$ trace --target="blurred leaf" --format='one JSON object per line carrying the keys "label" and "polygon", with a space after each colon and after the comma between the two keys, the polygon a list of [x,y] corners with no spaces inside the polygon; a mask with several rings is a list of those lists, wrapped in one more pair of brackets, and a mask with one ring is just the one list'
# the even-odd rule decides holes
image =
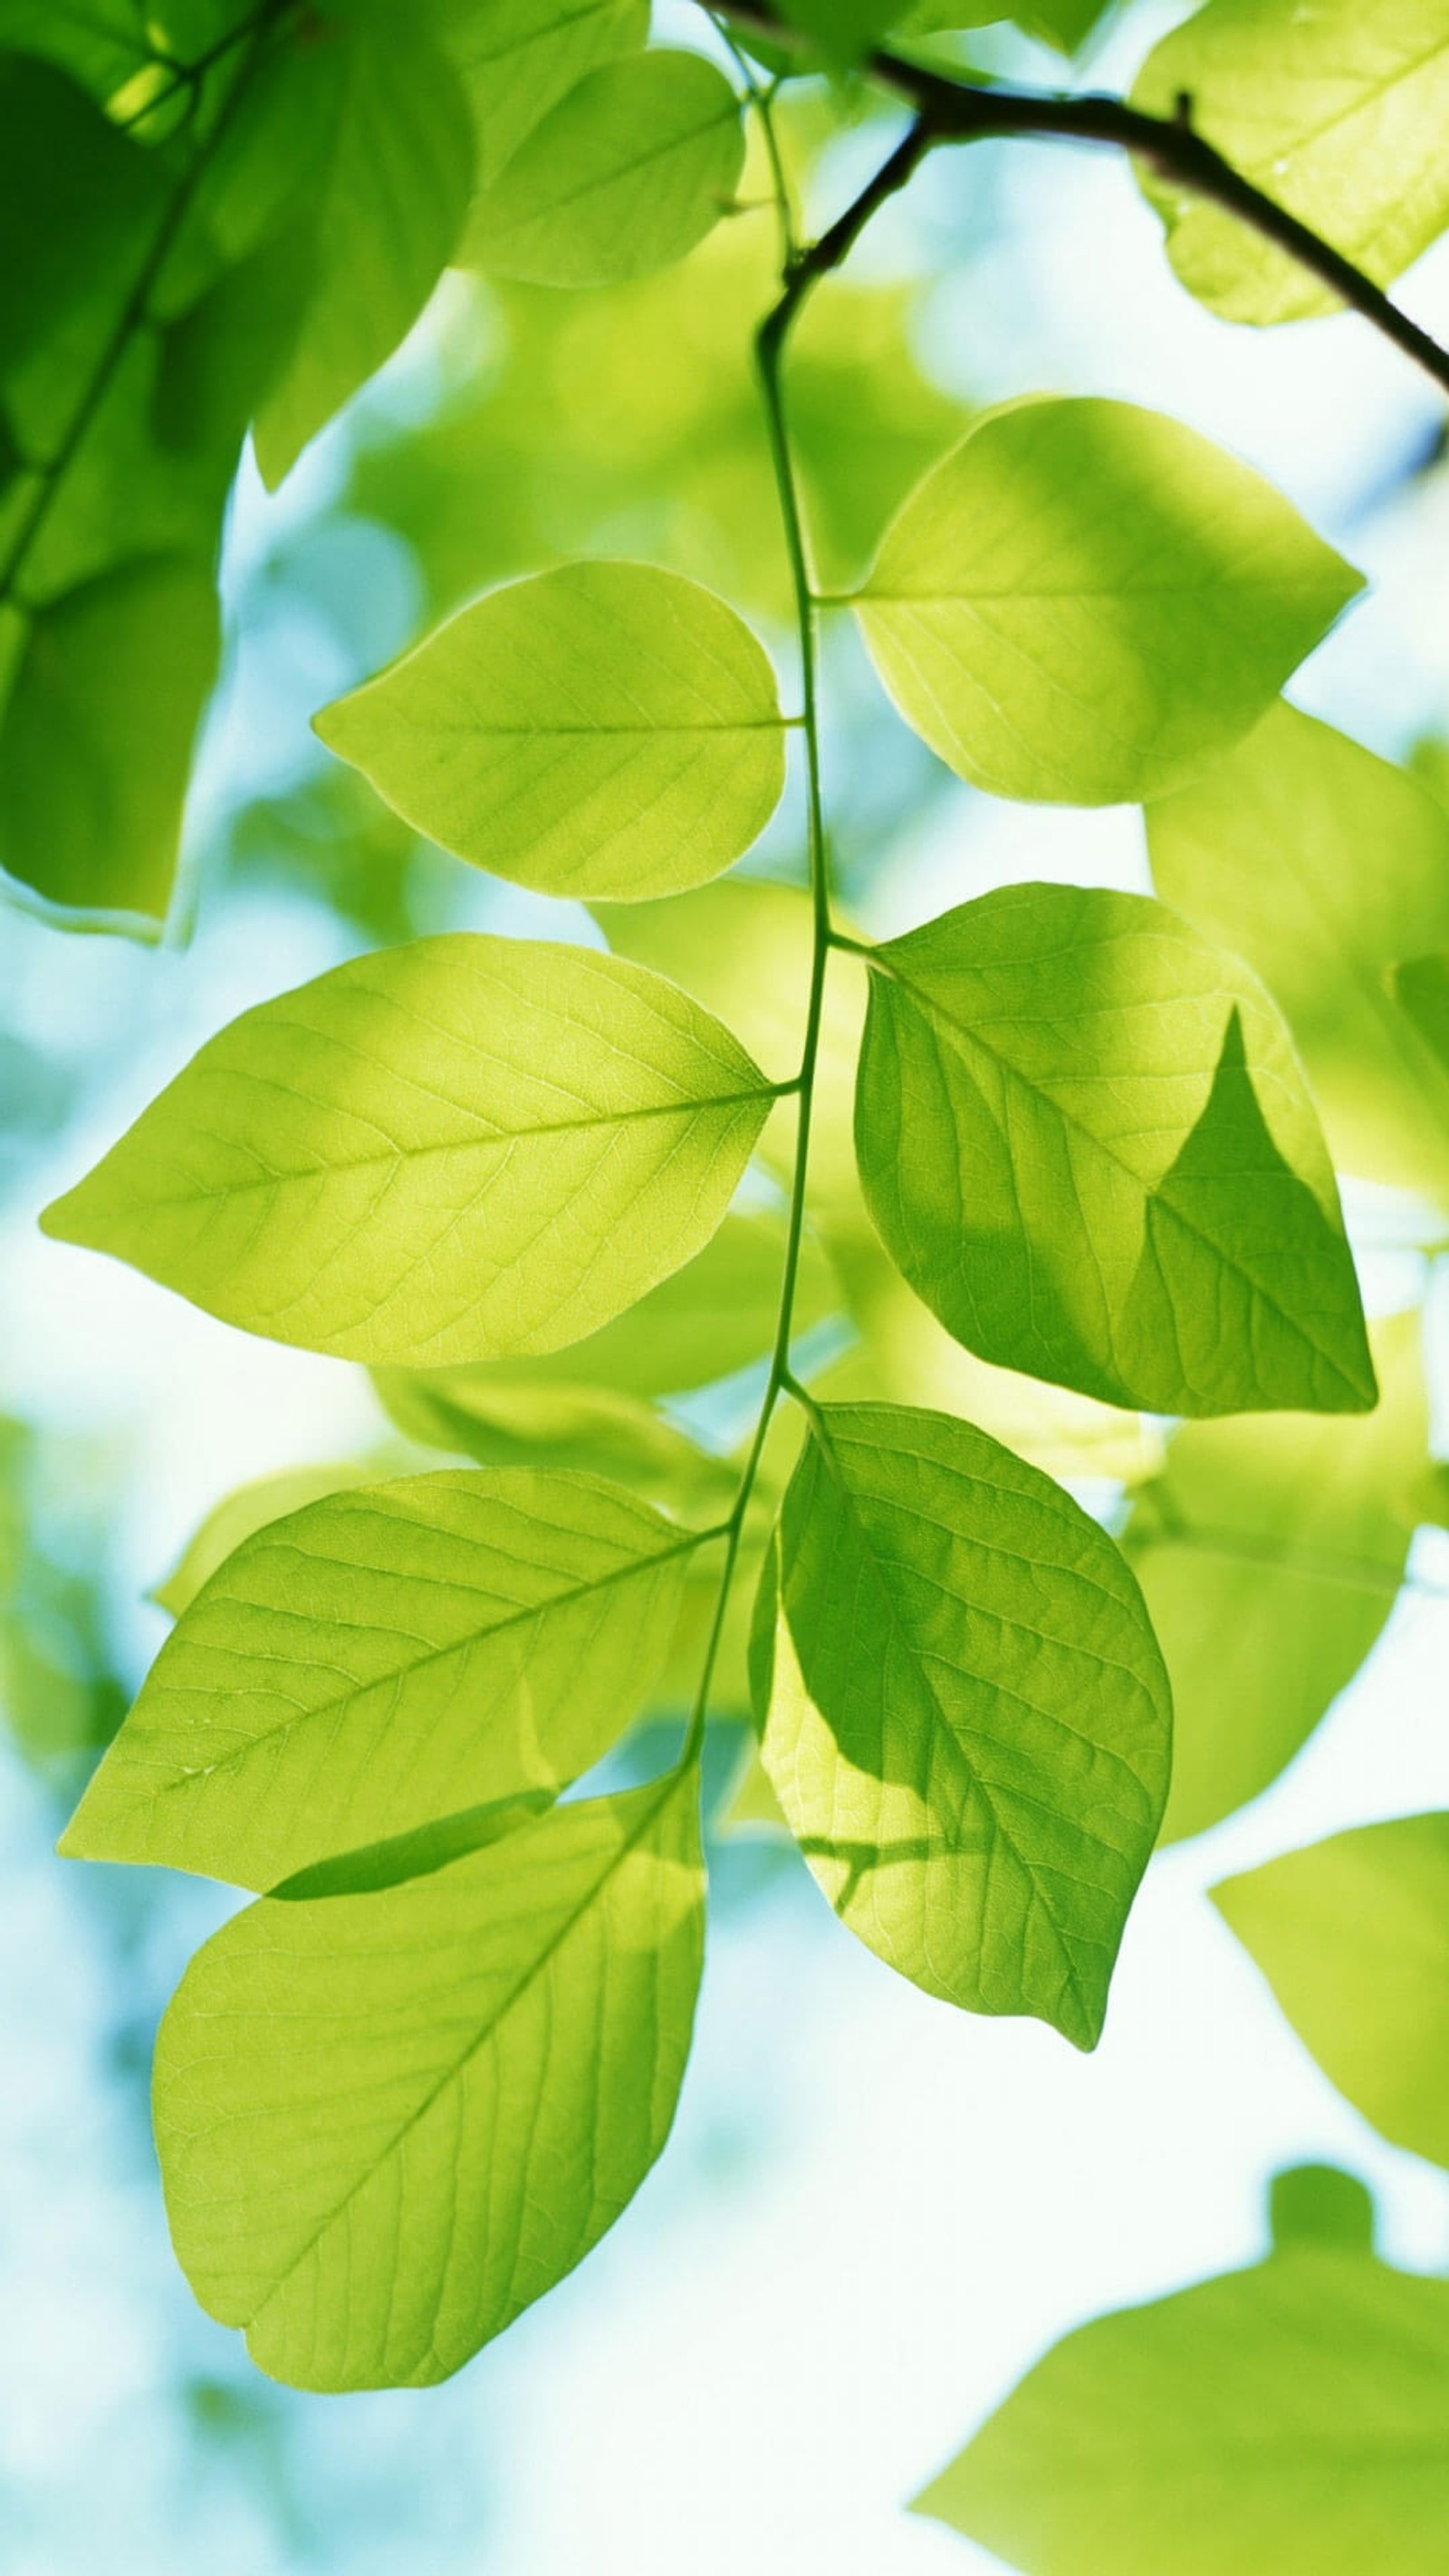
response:
{"label": "blurred leaf", "polygon": [[1067,2336],[1038,2363],[915,2505],[1032,2576],[1306,2576],[1439,2576],[1449,2496],[1449,2283],[1393,2271],[1373,2258],[1366,2232],[1372,2218],[1366,2192],[1324,2169],[1302,2169],[1275,2179],[1275,2245],[1265,2262],[1098,2320]]}
{"label": "blurred leaf", "polygon": [[599,286],[649,273],[685,257],[730,208],[744,163],[745,147],[737,95],[722,74],[699,55],[658,49],[605,64],[588,75],[543,118],[472,206],[461,254],[464,261],[491,273],[559,287]]}
{"label": "blurred leaf", "polygon": [[1202,781],[1148,809],[1149,848],[1157,891],[1205,933],[1241,954],[1263,978],[1285,1015],[1304,1059],[1335,1159],[1350,1172],[1449,1201],[1449,1078],[1390,990],[1389,967],[1449,944],[1449,818],[1416,781],[1322,724],[1283,704]]}
{"label": "blurred leaf", "polygon": [[775,675],[762,646],[723,601],[673,573],[629,563],[577,563],[508,586],[466,609],[385,673],[321,712],[314,728],[331,749],[360,768],[394,809],[441,844],[495,874],[555,896],[636,898],[673,894],[717,876],[751,847],[777,807],[785,784],[785,744]]}
{"label": "blurred leaf", "polygon": [[928,1412],[864,1404],[811,1414],[811,1437],[789,1489],[761,1588],[754,1655],[766,1771],[812,1871],[849,1928],[891,1965],[938,1997],[983,2013],[1034,2013],[1082,2048],[1096,2045],[1124,1921],[1156,1835],[1168,1787],[1171,1692],[1134,1580],[1110,1539],[1058,1487],[974,1428]]}
{"label": "blurred leaf", "polygon": [[356,960],[245,1014],[209,1042],[87,1179],[44,1213],[51,1235],[116,1254],[223,1319],[282,1341],[381,1364],[428,1365],[555,1348],[598,1327],[702,1248],[726,1211],[770,1104],[766,1081],[726,1030],[659,978],[577,947],[455,934]]}
{"label": "blurred leaf", "polygon": [[1138,1577],[1172,1678],[1176,1714],[1173,1779],[1163,1840],[1196,1834],[1257,1795],[1290,1761],[1364,1661],[1390,1616],[1408,1562],[1415,1472],[1423,1470],[1428,1426],[1418,1316],[1406,1313],[1374,1328],[1370,1339],[1382,1394],[1374,1413],[1350,1420],[1288,1415],[1188,1426],[1172,1438],[1164,1475],[1141,1491],[1122,1543]]}
{"label": "blurred leaf", "polygon": [[1449,1814],[1428,1813],[1352,1829],[1216,1885],[1212,1900],[1263,1973],[1287,2019],[1333,2084],[1393,2144],[1449,2166]]}
{"label": "blurred leaf", "polygon": [[1362,586],[1362,577],[1317,538],[1279,492],[1178,422],[1120,402],[1030,400],[992,412],[907,500],[888,532],[855,609],[881,679],[905,719],[962,777],[1001,796],[1089,805],[1141,800],[1167,791],[1223,753],[1260,717],[1287,678]]}
{"label": "blurred leaf", "polygon": [[[1449,224],[1449,175],[1439,141],[1449,102],[1449,7],[1444,0],[1392,0],[1392,5],[1366,8],[1357,0],[1213,0],[1151,53],[1133,92],[1134,105],[1170,116],[1180,94],[1191,98],[1193,124],[1241,173],[1383,286],[1393,281]],[[1167,225],[1169,257],[1182,283],[1211,309],[1239,322],[1270,324],[1340,309],[1331,292],[1252,229],[1168,179],[1143,174],[1143,186]]]}
{"label": "blurred leaf", "polygon": [[613,1480],[683,1513],[729,1504],[736,1480],[721,1461],[710,1456],[641,1399],[615,1390],[526,1374],[524,1363],[515,1377],[490,1366],[423,1372],[384,1369],[374,1373],[378,1394],[392,1420],[414,1440],[497,1467],[545,1467],[580,1471]]}
{"label": "blurred leaf", "polygon": [[219,641],[215,586],[207,568],[180,555],[138,560],[96,577],[48,605],[32,622],[0,723],[0,866],[49,901],[91,914],[128,913],[159,922],[168,908],[194,733],[217,668]]}
{"label": "blurred leaf", "polygon": [[769,1832],[788,1837],[791,1830],[767,1773],[757,1744],[752,1740],[747,1743],[725,1804],[717,1820],[717,1829],[725,1834]]}
{"label": "blurred leaf", "polygon": [[[599,904],[591,907],[614,951],[672,978],[730,1027],[772,1078],[788,1082],[798,1071],[812,959],[811,904],[804,891],[788,885],[736,877],[687,897],[623,907]],[[853,956],[837,951],[830,960],[816,1078],[809,1178],[809,1201],[819,1220],[858,1233],[864,1226],[853,1138],[853,1098],[865,1002],[865,973]],[[794,1167],[795,1105],[785,1100],[765,1130],[761,1156],[786,1183]]]}
{"label": "blurred leaf", "polygon": [[[7,143],[0,165],[0,382],[16,363],[69,327],[77,307],[104,333],[114,297],[125,294],[152,237],[166,194],[164,179],[150,155],[122,136],[72,82],[43,62],[0,52],[0,126]],[[0,42],[4,36],[4,12],[0,9]]]}
{"label": "blurred leaf", "polygon": [[458,74],[433,43],[422,17],[383,9],[358,11],[339,40],[342,74],[331,145],[309,247],[310,285],[291,359],[264,401],[254,429],[258,461],[269,488],[279,483],[312,437],[398,346],[423,308],[457,243],[473,182],[472,120]]}
{"label": "blurred leaf", "polygon": [[182,1616],[62,1839],[67,1855],[172,1865],[264,1890],[312,1862],[538,1786],[555,1792],[600,1759],[646,1695],[678,1612],[683,1560],[698,1542],[631,1497],[581,1476],[454,1471],[335,1493],[253,1533],[221,1567]]}
{"label": "blurred leaf", "polygon": [[225,1926],[194,1959],[161,2027],[155,2081],[157,2132],[173,2240],[198,2299],[222,2322],[246,2328],[252,2358],[273,2376],[313,2390],[432,2384],[448,2375],[583,2258],[632,2197],[666,2142],[689,2045],[704,1933],[696,1780],[692,1773],[614,1798],[564,1807],[472,1857],[379,1894],[252,1906]]}
{"label": "blurred leaf", "polygon": [[867,1202],[889,1252],[939,1320],[980,1357],[1124,1406],[1202,1416],[1251,1409],[1365,1410],[1376,1398],[1358,1291],[1323,1142],[1284,1027],[1255,978],[1157,903],[1100,889],[1028,884],[1000,889],[874,951],[857,1108],[857,1136]]}

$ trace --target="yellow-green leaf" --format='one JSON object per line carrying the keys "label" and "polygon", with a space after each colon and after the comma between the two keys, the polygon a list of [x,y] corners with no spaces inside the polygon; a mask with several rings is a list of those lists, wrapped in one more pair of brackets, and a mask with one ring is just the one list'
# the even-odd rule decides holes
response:
{"label": "yellow-green leaf", "polygon": [[396,811],[447,848],[498,875],[553,895],[634,899],[674,894],[720,873],[751,847],[779,802],[785,779],[785,742],[774,670],[753,634],[724,602],[678,574],[630,563],[579,562],[509,586],[471,605],[388,671],[320,714],[315,729],[332,749],[361,769]]}
{"label": "yellow-green leaf", "polygon": [[280,1340],[370,1362],[418,1367],[554,1349],[599,1327],[698,1251],[720,1223],[772,1101],[771,1087],[732,1036],[660,976],[578,948],[458,933],[360,958],[245,1014],[211,1041],[84,1181],[44,1214],[47,1232],[121,1257],[224,1319]]}

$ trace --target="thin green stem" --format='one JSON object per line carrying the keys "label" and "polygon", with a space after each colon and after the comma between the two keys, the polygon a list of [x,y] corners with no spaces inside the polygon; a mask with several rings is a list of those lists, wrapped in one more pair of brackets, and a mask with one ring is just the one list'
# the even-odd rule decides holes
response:
{"label": "thin green stem", "polygon": [[[704,1740],[710,1695],[746,1521],[778,1399],[785,1392],[815,1409],[789,1368],[796,1294],[805,1229],[810,1147],[829,955],[838,938],[832,923],[821,745],[818,607],[812,581],[802,499],[789,430],[783,371],[791,330],[814,287],[842,263],[876,210],[911,177],[928,137],[917,124],[839,221],[809,250],[795,248],[788,206],[782,206],[782,234],[789,244],[781,295],[756,334],[756,364],[794,602],[801,662],[806,760],[807,838],[813,933],[811,974],[799,1074],[796,1143],[778,1320],[766,1388],[728,1528],[725,1559],[681,1767],[699,1760]],[[750,84],[758,106],[762,95]]]}

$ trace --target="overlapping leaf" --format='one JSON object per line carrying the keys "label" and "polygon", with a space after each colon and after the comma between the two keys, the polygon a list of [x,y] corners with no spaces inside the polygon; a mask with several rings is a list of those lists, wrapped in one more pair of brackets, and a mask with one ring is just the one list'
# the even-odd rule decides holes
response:
{"label": "overlapping leaf", "polygon": [[583,2257],[635,2193],[668,2136],[689,2044],[704,1930],[694,1775],[556,1812],[442,1868],[377,1893],[258,1903],[227,1924],[194,1959],[161,2026],[155,2076],[156,2127],[173,2242],[199,2300],[216,2318],[245,2330],[253,2359],[274,2377],[317,2391],[428,2384],[446,2377]]}
{"label": "overlapping leaf", "polygon": [[1105,891],[1029,884],[1000,890],[876,951],[857,1102],[857,1142],[868,1203],[888,1249],[935,1315],[980,1357],[1118,1405],[1203,1416],[1248,1409],[1365,1410],[1375,1393],[1358,1294],[1326,1153],[1286,1032],[1254,977],[1159,904]]}
{"label": "overlapping leaf", "polygon": [[45,1213],[47,1231],[118,1255],[227,1320],[284,1341],[378,1363],[434,1365],[557,1347],[597,1328],[697,1252],[721,1220],[772,1101],[769,1085],[731,1035],[660,977],[577,948],[449,934],[350,962],[292,993],[248,1012],[212,1040],[85,1181]]}
{"label": "overlapping leaf", "polygon": [[1036,2014],[1085,2048],[1096,2044],[1125,1918],[1157,1831],[1168,1784],[1171,1718],[1168,1682],[1133,1578],[1112,1543],[1061,1489],[973,1427],[930,1413],[867,1404],[823,1410],[789,1489],[761,1588],[755,1650],[765,1769],[812,1870],[846,1923],[889,1963],[934,1994],[979,2012]]}
{"label": "overlapping leaf", "polygon": [[1090,805],[1156,797],[1205,767],[1250,729],[1362,584],[1358,574],[1314,535],[1284,498],[1236,460],[1172,419],[1117,402],[1031,400],[988,414],[903,504],[855,606],[877,670],[904,717],[960,775],[1002,796]]}
{"label": "overlapping leaf", "polygon": [[318,1859],[418,1826],[437,1816],[537,1787],[555,1792],[602,1756],[647,1692],[678,1614],[684,1560],[698,1542],[631,1497],[582,1476],[458,1471],[335,1493],[260,1529],[230,1556],[184,1612],[66,1833],[65,1849],[77,1856],[163,1863],[265,1889]]}
{"label": "overlapping leaf", "polygon": [[641,48],[649,33],[649,0],[492,0],[480,10],[465,0],[445,0],[442,30],[462,68],[473,107],[477,146],[477,186],[487,188],[538,124],[590,71]]}
{"label": "overlapping leaf", "polygon": [[762,648],[734,612],[698,585],[644,564],[574,563],[503,589],[469,607],[394,667],[316,719],[323,741],[361,769],[399,813],[444,846],[500,875],[556,896],[637,898],[674,894],[718,874],[750,848],[778,804],[785,778],[784,736],[774,673]]}

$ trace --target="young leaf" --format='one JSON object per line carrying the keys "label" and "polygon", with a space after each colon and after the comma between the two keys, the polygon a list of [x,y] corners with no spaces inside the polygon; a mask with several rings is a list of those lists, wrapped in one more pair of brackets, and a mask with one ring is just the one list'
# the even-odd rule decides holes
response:
{"label": "young leaf", "polygon": [[1188,1426],[1171,1440],[1165,1473],[1139,1495],[1122,1543],[1140,1583],[1172,1678],[1175,1709],[1173,1785],[1162,1836],[1169,1841],[1198,1833],[1260,1793],[1291,1760],[1364,1661],[1390,1616],[1408,1559],[1415,1471],[1423,1468],[1428,1432],[1418,1315],[1405,1313],[1375,1327],[1370,1338],[1382,1395],[1374,1413],[1351,1420],[1287,1414]]}
{"label": "young leaf", "polygon": [[312,437],[398,346],[422,310],[457,243],[473,183],[473,139],[468,103],[457,73],[433,43],[420,13],[363,9],[330,35],[341,56],[341,84],[331,145],[310,242],[310,282],[295,349],[260,411],[254,430],[258,462],[269,488],[279,483]]}
{"label": "young leaf", "polygon": [[1268,1981],[1285,2015],[1332,2083],[1391,2143],[1449,2167],[1449,1814],[1427,1813],[1356,1828],[1218,1884],[1212,1900]]}
{"label": "young leaf", "polygon": [[315,2391],[432,2384],[446,2377],[586,2255],[630,2201],[666,2141],[687,2056],[702,1956],[703,1902],[695,1775],[688,1774],[613,1798],[563,1807],[472,1856],[379,1893],[257,1904],[229,1922],[194,1959],[162,2024],[154,2072],[156,2129],[171,2228],[179,2258],[202,2305],[223,2322],[245,2328],[252,2359],[274,2377]]}
{"label": "young leaf", "polygon": [[633,1498],[582,1476],[454,1471],[334,1494],[254,1533],[206,1584],[163,1647],[132,1711],[65,1832],[67,1855],[184,1867],[264,1890],[312,1862],[462,1809],[539,1786],[554,1792],[598,1761],[646,1695],[679,1611],[684,1560],[699,1542]]}
{"label": "young leaf", "polygon": [[[1382,284],[1390,283],[1449,226],[1449,174],[1439,142],[1449,104],[1449,8],[1444,0],[1394,0],[1369,7],[1355,0],[1212,0],[1152,52],[1133,92],[1135,105],[1170,117],[1180,96],[1190,97],[1193,125],[1248,179]],[[1213,310],[1241,323],[1271,324],[1339,309],[1331,291],[1247,226],[1165,177],[1143,173],[1143,186],[1167,225],[1169,256],[1182,283]]]}
{"label": "young leaf", "polygon": [[906,721],[964,778],[1001,796],[1089,805],[1154,798],[1210,764],[1249,729],[1358,590],[1362,577],[1317,538],[1283,497],[1247,468],[1176,421],[1122,403],[1094,400],[1031,400],[988,414],[910,495],[888,533],[855,609],[880,677]]}
{"label": "young leaf", "polygon": [[1330,2168],[1305,2167],[1274,2177],[1274,2248],[1265,2262],[1093,2322],[1068,2336],[1039,2362],[914,2506],[1035,2576],[1387,2576],[1440,2576],[1449,2493],[1449,2282],[1389,2270],[1371,2252],[1372,2205],[1362,2187]]}
{"label": "young leaf", "polygon": [[505,878],[554,895],[632,899],[677,893],[720,873],[751,847],[779,802],[785,779],[784,736],[774,672],[755,636],[720,599],[674,573],[629,563],[579,562],[506,587],[467,608],[393,668],[321,713],[314,726],[328,746],[362,770],[396,811],[447,848]]}
{"label": "young leaf", "polygon": [[[481,9],[446,0],[442,31],[463,73],[473,104],[477,146],[477,187],[487,188],[545,116],[592,70],[641,49],[649,33],[649,0],[489,0]],[[461,21],[455,31],[448,23],[454,16]]]}
{"label": "young leaf", "polygon": [[1417,781],[1322,724],[1280,703],[1253,734],[1200,782],[1148,808],[1147,829],[1154,881],[1160,894],[1209,937],[1220,940],[1257,970],[1283,1011],[1308,1071],[1334,1160],[1355,1174],[1449,1201],[1449,1073],[1391,991],[1386,969],[1449,944],[1449,816]]}
{"label": "young leaf", "polygon": [[1199,1416],[1246,1410],[1363,1411],[1376,1388],[1331,1169],[1285,1030],[1253,976],[1156,902],[1105,890],[1031,884],[1003,888],[877,950],[857,1100],[857,1143],[868,1205],[889,1251],[934,1314],[979,1356],[1119,1405]]}
{"label": "young leaf", "polygon": [[473,202],[462,257],[487,273],[559,287],[593,287],[643,275],[681,259],[709,232],[731,205],[743,167],[745,145],[738,98],[723,74],[697,54],[657,49],[605,65],[582,80],[535,128],[497,177]]}
{"label": "young leaf", "polygon": [[556,1348],[595,1329],[700,1250],[723,1216],[772,1101],[771,1088],[731,1035],[659,976],[574,947],[457,933],[357,959],[243,1015],[211,1041],[81,1184],[44,1213],[48,1233],[118,1255],[223,1319],[283,1341],[377,1364],[433,1365]]}
{"label": "young leaf", "polygon": [[148,557],[99,574],[43,608],[30,623],[0,722],[0,868],[50,902],[97,916],[130,915],[155,923],[164,917],[170,899],[193,736],[216,672],[219,644],[216,592],[208,565],[184,555]]}
{"label": "young leaf", "polygon": [[1096,2045],[1125,1919],[1156,1835],[1169,1780],[1170,1688],[1133,1578],[1110,1540],[1061,1489],[971,1426],[934,1414],[869,1404],[823,1410],[789,1488],[760,1592],[755,1652],[765,1769],[812,1870],[844,1921],[881,1957],[933,1994],[979,2012],[1035,2014],[1083,2048]]}

